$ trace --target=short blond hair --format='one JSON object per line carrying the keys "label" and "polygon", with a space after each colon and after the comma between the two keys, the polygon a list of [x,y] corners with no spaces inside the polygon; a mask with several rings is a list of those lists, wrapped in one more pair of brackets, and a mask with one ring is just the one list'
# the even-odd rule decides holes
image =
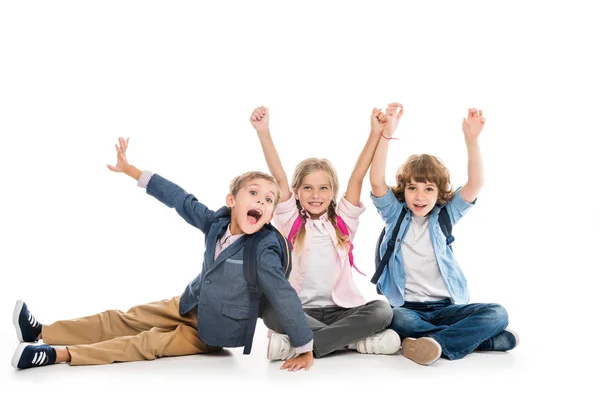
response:
{"label": "short blond hair", "polygon": [[435,183],[438,189],[438,195],[437,204],[445,204],[453,197],[453,191],[450,182],[450,174],[448,170],[440,159],[434,156],[427,154],[420,155],[411,155],[399,169],[396,174],[396,186],[392,190],[396,198],[400,201],[405,201],[404,192],[406,186],[410,184],[412,179],[417,182],[428,182]]}
{"label": "short blond hair", "polygon": [[236,177],[231,181],[229,189],[231,194],[235,197],[241,188],[243,188],[246,183],[252,180],[259,179],[263,179],[269,182],[273,183],[276,189],[275,191],[274,208],[278,205],[281,198],[281,191],[278,184],[274,177],[270,175],[263,172],[257,171],[250,171]]}

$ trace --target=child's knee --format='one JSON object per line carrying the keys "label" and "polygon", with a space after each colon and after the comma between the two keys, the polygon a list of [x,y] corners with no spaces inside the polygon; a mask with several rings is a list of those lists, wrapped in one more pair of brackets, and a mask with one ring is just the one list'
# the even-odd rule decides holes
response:
{"label": "child's knee", "polygon": [[411,310],[404,308],[401,307],[392,309],[393,317],[391,323],[391,327],[398,332],[404,331],[406,329],[414,325],[414,324],[420,317],[416,313]]}
{"label": "child's knee", "polygon": [[392,309],[389,303],[381,300],[376,300],[371,304],[373,319],[384,324],[385,327],[389,326],[392,320],[393,316]]}
{"label": "child's knee", "polygon": [[487,310],[489,317],[495,324],[504,328],[508,325],[508,313],[506,309],[502,305],[493,303],[488,305]]}

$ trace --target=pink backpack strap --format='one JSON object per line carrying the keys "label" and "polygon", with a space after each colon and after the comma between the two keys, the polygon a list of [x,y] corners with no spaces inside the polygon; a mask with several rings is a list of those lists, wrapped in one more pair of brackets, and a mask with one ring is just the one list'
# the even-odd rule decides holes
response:
{"label": "pink backpack strap", "polygon": [[299,215],[298,216],[294,222],[288,236],[288,239],[291,245],[291,249],[293,250],[294,243],[297,235],[301,228],[303,223],[302,217],[303,216]]}
{"label": "pink backpack strap", "polygon": [[352,251],[354,247],[352,243],[349,238],[349,231],[346,224],[345,223],[342,218],[338,215],[336,215],[336,223],[342,234],[348,238],[347,241],[349,248],[348,247],[349,260],[352,267],[359,273],[364,276],[367,276],[363,272],[358,269],[354,263],[354,259]]}

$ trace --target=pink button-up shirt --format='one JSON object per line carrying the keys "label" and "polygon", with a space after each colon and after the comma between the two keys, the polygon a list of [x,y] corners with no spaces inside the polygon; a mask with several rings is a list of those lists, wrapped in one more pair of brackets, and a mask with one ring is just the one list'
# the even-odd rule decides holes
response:
{"label": "pink button-up shirt", "polygon": [[[349,260],[347,247],[339,244],[334,226],[328,219],[327,215],[325,214],[320,217],[334,244],[334,248],[337,254],[336,261],[336,278],[332,295],[333,300],[339,307],[352,308],[366,304],[365,300],[355,283],[352,276],[352,267]],[[306,233],[304,241],[299,249],[295,247],[292,253],[293,261],[293,267],[290,276],[290,283],[295,290],[300,293],[307,268],[306,263],[309,257],[299,257],[298,251],[303,253],[311,251],[311,244],[313,224],[309,218],[305,225]],[[274,216],[274,223],[286,237],[289,236],[292,226],[299,214],[294,195],[288,200],[277,205]],[[348,228],[351,242],[352,241],[359,223],[358,217],[365,211],[365,207],[361,202],[359,206],[352,205],[343,196],[338,205],[336,212],[344,221]]]}

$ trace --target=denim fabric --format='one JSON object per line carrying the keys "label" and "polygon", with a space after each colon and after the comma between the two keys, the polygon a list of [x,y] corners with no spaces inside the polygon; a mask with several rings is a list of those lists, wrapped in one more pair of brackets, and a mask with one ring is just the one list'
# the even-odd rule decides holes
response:
{"label": "denim fabric", "polygon": [[402,307],[393,307],[393,318],[390,328],[394,329],[403,339],[407,337],[415,338],[430,337],[436,340],[440,345],[444,356],[452,360],[462,358],[476,349],[480,344],[502,332],[508,326],[508,315],[503,306],[496,304],[481,304],[453,305],[450,300],[446,300],[427,302],[405,302]]}

